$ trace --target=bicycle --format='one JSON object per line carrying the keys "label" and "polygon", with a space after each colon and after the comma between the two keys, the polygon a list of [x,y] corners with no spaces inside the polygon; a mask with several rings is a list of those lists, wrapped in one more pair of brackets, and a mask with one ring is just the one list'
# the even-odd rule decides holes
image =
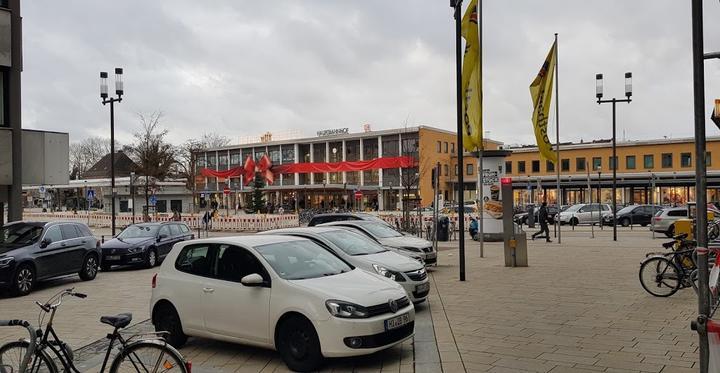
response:
{"label": "bicycle", "polygon": [[[71,296],[83,299],[88,296],[74,291],[74,287],[57,293],[44,304],[35,302],[41,309],[38,319],[38,327],[35,338],[10,342],[0,347],[0,373],[46,373],[65,372],[80,373],[74,364],[74,351],[59,338],[53,327],[54,317],[65,296]],[[110,373],[129,372],[170,372],[191,373],[191,363],[185,361],[181,354],[165,341],[166,332],[159,332],[136,334],[126,339],[118,332],[132,321],[131,313],[122,313],[114,316],[102,316],[100,321],[113,327],[113,333],[106,335],[110,342],[107,348],[100,372],[104,372],[117,341],[119,350],[113,359],[109,369]],[[43,332],[42,328],[43,320],[48,313],[50,317]],[[60,371],[56,363],[63,365]],[[23,365],[30,355],[30,361]]]}
{"label": "bicycle", "polygon": [[[29,341],[27,349],[30,353],[27,353],[16,361],[19,367],[18,372],[24,372],[27,366],[30,362],[30,357],[34,354],[36,347],[36,340],[38,336],[37,331],[31,326],[29,322],[22,320],[0,320],[0,327],[5,326],[22,326],[28,331],[29,337]],[[13,367],[7,364],[4,364],[2,360],[0,360],[0,373],[13,373]]]}
{"label": "bicycle", "polygon": [[649,293],[658,297],[668,297],[672,295],[682,288],[692,287],[696,287],[695,283],[697,279],[695,245],[695,241],[686,240],[688,234],[682,234],[673,237],[673,241],[665,243],[662,246],[667,249],[673,249],[668,253],[650,253],[646,254],[646,258],[641,263],[639,273],[639,277],[642,287]]}
{"label": "bicycle", "polygon": [[709,220],[708,223],[708,231],[707,236],[709,241],[713,241],[719,238],[720,236],[720,222],[713,220]]}

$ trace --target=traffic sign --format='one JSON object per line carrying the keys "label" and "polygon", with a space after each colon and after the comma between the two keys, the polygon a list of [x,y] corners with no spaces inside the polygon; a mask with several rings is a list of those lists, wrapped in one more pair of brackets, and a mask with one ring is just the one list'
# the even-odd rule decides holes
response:
{"label": "traffic sign", "polygon": [[43,185],[42,184],[39,188],[39,193],[44,195],[46,192],[46,187]]}
{"label": "traffic sign", "polygon": [[88,200],[92,200],[95,199],[95,191],[92,189],[88,189],[87,192],[87,196],[86,196]]}
{"label": "traffic sign", "polygon": [[229,195],[231,191],[229,187],[227,186],[225,186],[223,190],[223,192],[225,195]]}
{"label": "traffic sign", "polygon": [[362,197],[362,191],[358,190],[356,191],[355,191],[354,195],[356,199],[361,199]]}
{"label": "traffic sign", "polygon": [[151,206],[155,206],[157,202],[157,197],[155,195],[151,195],[149,198],[149,202]]}

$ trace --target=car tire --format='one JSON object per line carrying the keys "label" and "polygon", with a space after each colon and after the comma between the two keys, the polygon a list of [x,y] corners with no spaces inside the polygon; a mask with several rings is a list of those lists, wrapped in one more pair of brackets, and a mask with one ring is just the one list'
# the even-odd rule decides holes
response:
{"label": "car tire", "polygon": [[674,230],[675,232],[674,224],[672,225],[670,225],[668,229],[665,233],[665,235],[669,238],[675,237],[674,236]]}
{"label": "car tire", "polygon": [[30,293],[34,287],[36,281],[35,272],[34,268],[28,264],[22,264],[17,269],[13,278],[13,284],[12,282],[11,292],[13,296],[24,296]]}
{"label": "car tire", "polygon": [[82,281],[88,281],[92,280],[96,277],[98,270],[98,257],[94,254],[90,254],[86,256],[83,265],[78,274]]}
{"label": "car tire", "polygon": [[627,227],[630,226],[630,220],[628,218],[624,218],[623,220],[622,218],[621,224],[623,227]]}
{"label": "car tire", "polygon": [[176,310],[170,303],[164,303],[157,306],[157,308],[153,314],[153,324],[157,332],[164,331],[168,333],[165,339],[171,345],[176,348],[179,348],[185,344],[188,338],[183,332],[182,323]]}
{"label": "car tire", "polygon": [[276,348],[285,363],[290,370],[302,372],[317,371],[323,360],[318,336],[316,331],[311,322],[305,318],[300,316],[292,316],[283,320],[278,326],[278,331],[276,337]]}
{"label": "car tire", "polygon": [[157,265],[157,252],[155,248],[149,248],[146,252],[145,258],[145,262],[144,263],[146,268],[151,268]]}

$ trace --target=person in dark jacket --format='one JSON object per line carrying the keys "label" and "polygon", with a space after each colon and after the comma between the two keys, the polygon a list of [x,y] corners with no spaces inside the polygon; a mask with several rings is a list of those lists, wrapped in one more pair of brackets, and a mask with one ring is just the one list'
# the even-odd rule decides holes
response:
{"label": "person in dark jacket", "polygon": [[[547,203],[543,202],[538,212],[538,222],[540,225],[540,230],[531,236],[533,240],[538,237],[542,237],[546,238],[546,242],[551,242],[549,235],[548,218],[548,214]],[[540,235],[544,233],[544,237]]]}

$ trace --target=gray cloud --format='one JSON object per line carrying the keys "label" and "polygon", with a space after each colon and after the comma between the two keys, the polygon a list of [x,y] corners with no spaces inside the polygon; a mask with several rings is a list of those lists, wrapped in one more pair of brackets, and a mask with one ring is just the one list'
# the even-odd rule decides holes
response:
{"label": "gray cloud", "polygon": [[[235,139],[269,131],[299,130],[308,135],[321,128],[348,127],[357,132],[365,122],[379,128],[399,127],[405,122],[453,129],[455,124],[453,19],[447,1],[330,1],[152,1],[130,0],[115,2],[81,0],[65,1],[36,0],[23,3],[24,38],[23,111],[25,127],[71,132],[71,140],[108,133],[108,110],[98,102],[98,72],[124,66],[126,98],[117,108],[117,137],[126,144],[139,125],[135,113],[162,110],[173,141],[178,142],[212,130]],[[558,0],[484,0],[484,63],[485,127],[493,137],[508,143],[532,142],[529,86],[551,44],[554,32],[560,33],[561,134],[564,141],[610,137],[610,108],[594,103],[594,74],[604,72],[606,96],[623,95],[623,72],[634,72],[634,103],[618,107],[619,130],[632,139],[692,135],[692,85],[690,4],[673,0],[596,1]],[[708,21],[720,16],[720,1],[705,0],[705,42],[707,50],[720,50],[720,25]],[[707,61],[707,101],[720,96],[720,61]],[[708,135],[720,133],[708,124]]]}

